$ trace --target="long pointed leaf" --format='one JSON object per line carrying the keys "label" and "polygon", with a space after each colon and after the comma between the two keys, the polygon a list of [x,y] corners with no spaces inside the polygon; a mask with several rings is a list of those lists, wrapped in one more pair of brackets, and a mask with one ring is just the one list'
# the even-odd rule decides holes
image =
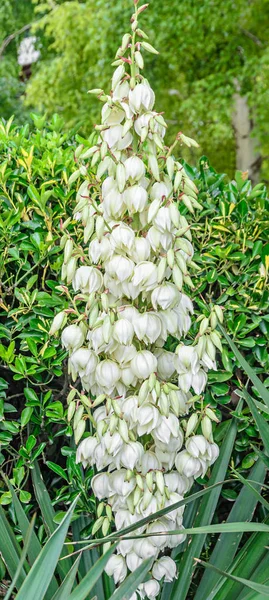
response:
{"label": "long pointed leaf", "polygon": [[56,529],[58,525],[54,522],[55,512],[51,502],[51,500],[44,482],[38,463],[36,461],[31,472],[34,487],[35,495],[43,516],[44,524],[50,536]]}
{"label": "long pointed leaf", "polygon": [[52,599],[53,600],[66,600],[68,599],[73,587],[76,577],[81,557],[82,556],[78,556],[77,560],[76,560],[59,588],[56,592]]}
{"label": "long pointed leaf", "polygon": [[34,527],[35,519],[35,515],[29,525],[25,538],[24,546],[22,550],[21,556],[17,566],[16,572],[4,600],[9,600],[14,589],[15,588],[21,572],[23,568],[24,564],[28,551]]}
{"label": "long pointed leaf", "polygon": [[[266,554],[263,559],[252,574],[251,577],[252,580],[258,583],[269,584],[269,564],[268,557]],[[245,588],[244,587],[237,600],[250,600],[250,598],[258,600],[257,599],[257,595],[254,591],[250,591]],[[260,599],[264,597],[260,595],[258,597]]]}
{"label": "long pointed leaf", "polygon": [[[32,474],[32,479],[34,487],[35,495],[41,511],[47,531],[51,536],[56,529],[57,525],[54,521],[55,513],[54,509],[52,505],[50,497],[46,487],[37,461],[35,461],[34,466],[31,472]],[[61,578],[63,580],[71,569],[73,563],[70,559],[66,558],[64,562],[62,561],[58,563],[57,567],[57,571]],[[60,556],[64,556],[64,552]]]}
{"label": "long pointed leaf", "polygon": [[229,573],[227,573],[217,568],[209,563],[207,563],[201,560],[197,561],[204,566],[213,570],[222,576],[237,582],[250,588],[254,590],[259,593],[269,597],[269,586],[266,586],[247,579],[235,576]]}
{"label": "long pointed leaf", "polygon": [[[27,517],[19,500],[18,499],[16,494],[8,479],[7,480],[7,484],[11,492],[12,496],[12,500],[24,542],[25,542],[26,537],[29,526],[29,522]],[[30,564],[32,565],[41,551],[42,547],[33,529],[31,537],[31,543],[28,548],[28,552],[27,552]],[[55,577],[53,577],[50,583],[46,596],[48,600],[49,600],[58,588],[58,585]]]}
{"label": "long pointed leaf", "polygon": [[[232,574],[238,576],[242,576],[246,578],[251,578],[253,573],[263,559],[268,553],[266,548],[269,543],[269,533],[254,533],[247,541],[238,553],[233,562]],[[214,600],[234,600],[238,600],[238,596],[241,591],[243,586],[230,580],[222,581],[214,597]],[[269,524],[269,517],[266,518],[265,523]]]}
{"label": "long pointed leaf", "polygon": [[255,387],[267,406],[269,407],[269,391],[264,385],[255,372],[240,352],[236,346],[233,341],[222,326],[218,325],[221,332],[227,341],[239,362],[241,366]]}
{"label": "long pointed leaf", "polygon": [[67,600],[85,600],[88,596],[90,592],[93,588],[101,575],[110,557],[116,549],[116,544],[114,544],[96,563],[89,571],[71,594]]}
{"label": "long pointed leaf", "polygon": [[129,600],[134,592],[135,592],[137,588],[140,583],[144,582],[146,576],[151,568],[154,559],[150,558],[144,561],[134,572],[130,574],[120,586],[113,594],[110,600]]}
{"label": "long pointed leaf", "polygon": [[[185,600],[191,583],[193,571],[195,567],[194,562],[194,557],[199,558],[206,539],[206,534],[193,537],[179,564],[179,574],[178,579],[174,582],[172,592],[172,598],[180,598],[180,600]],[[224,479],[227,469],[235,440],[237,429],[236,419],[233,419],[222,444],[219,457],[214,466],[210,480],[211,484]],[[221,486],[212,491],[209,496],[203,499],[199,508],[199,511],[195,520],[195,527],[207,525],[211,523],[217,504],[221,490]],[[241,410],[242,403],[241,400],[238,406],[238,411]]]}
{"label": "long pointed leaf", "polygon": [[[237,532],[232,535],[222,534],[217,541],[210,557],[209,563],[220,569],[224,570],[228,569],[235,555],[242,537],[242,532]],[[246,487],[243,487],[227,519],[227,524],[238,520],[247,521],[251,520],[254,511],[257,503],[257,499],[253,492]],[[195,595],[195,600],[209,600],[211,592],[219,580],[219,576],[217,572],[213,573],[209,570],[205,570]],[[258,479],[258,481],[263,482],[265,475],[265,468],[262,461],[258,461],[254,466],[248,478]],[[257,486],[252,488],[259,495],[257,491]]]}
{"label": "long pointed leaf", "polygon": [[[4,510],[0,504],[0,552],[5,562],[8,571],[11,578],[13,579],[15,575],[18,563],[20,559],[21,553],[21,549],[18,543],[14,533],[7,519]],[[18,586],[21,586],[26,576],[26,569],[22,569],[18,578]],[[25,562],[25,567],[27,567]]]}
{"label": "long pointed leaf", "polygon": [[[80,579],[82,579],[88,572],[98,560],[100,556],[99,550],[96,548],[82,552],[79,571]],[[82,516],[78,519],[77,519],[72,523],[73,541],[77,541],[81,540],[81,531],[89,524],[90,520],[85,518],[86,517]],[[97,582],[92,591],[93,596],[97,596],[98,600],[106,600],[104,592],[103,583],[101,577]]]}
{"label": "long pointed leaf", "polygon": [[[269,502],[258,492],[258,488],[255,487],[255,481],[245,479],[240,473],[235,470],[231,469],[234,473],[236,473],[237,477],[243,484],[244,485],[249,488],[249,489],[255,496],[258,502],[260,502],[268,511],[269,509]],[[257,465],[261,463],[264,464],[262,459],[258,459],[260,460],[257,463]]]}
{"label": "long pointed leaf", "polygon": [[16,600],[43,600],[53,575],[61,553],[71,519],[77,500],[77,498],[69,509],[61,523],[46,543],[31,569],[26,578],[16,597]]}

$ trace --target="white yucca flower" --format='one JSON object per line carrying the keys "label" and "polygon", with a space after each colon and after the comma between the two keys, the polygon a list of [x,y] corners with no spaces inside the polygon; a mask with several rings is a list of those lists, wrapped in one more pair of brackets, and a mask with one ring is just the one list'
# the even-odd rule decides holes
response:
{"label": "white yucca flower", "polygon": [[[62,276],[73,285],[74,294],[69,308],[55,316],[51,329],[52,335],[64,326],[69,312],[73,322],[62,330],[62,342],[69,354],[69,372],[73,380],[80,378],[83,394],[73,388],[68,397],[68,418],[73,421],[76,442],[83,436],[77,451],[77,462],[96,467],[97,473],[92,480],[92,489],[100,504],[93,533],[101,526],[103,535],[107,533],[113,517],[116,529],[120,529],[175,503],[188,492],[195,478],[203,476],[218,456],[218,447],[213,441],[211,420],[216,420],[214,413],[199,409],[199,396],[205,388],[208,369],[216,369],[216,349],[222,349],[216,326],[222,315],[220,307],[214,308],[210,317],[199,316],[200,328],[196,339],[185,339],[190,328],[193,305],[186,292],[192,285],[189,270],[192,266],[193,250],[188,222],[179,209],[183,203],[190,211],[199,207],[196,188],[183,167],[172,155],[173,147],[167,148],[163,141],[166,125],[162,115],[154,111],[155,95],[148,82],[140,73],[144,63],[140,52],[141,32],[136,29],[140,3],[135,0],[135,13],[132,20],[133,43],[129,35],[123,37],[122,45],[117,54],[110,95],[96,91],[104,103],[94,147],[85,151],[84,157],[91,162],[91,171],[78,190],[75,218],[83,228],[84,244],[76,243],[66,235]],[[118,585],[150,555],[155,558],[150,579],[139,586],[132,599],[158,597],[161,581],[171,582],[176,576],[176,565],[166,552],[185,540],[182,508],[168,512],[163,518],[140,527],[140,533],[149,533],[148,539],[122,540],[107,564],[106,571]],[[168,351],[165,345],[169,335],[179,342],[174,352]],[[88,417],[91,421],[91,435],[84,433]],[[190,144],[189,139],[181,133],[177,138],[183,143]],[[165,533],[175,529],[182,529],[182,533],[172,536]],[[102,517],[103,506],[107,501],[106,516]],[[82,174],[88,172],[83,164]]]}

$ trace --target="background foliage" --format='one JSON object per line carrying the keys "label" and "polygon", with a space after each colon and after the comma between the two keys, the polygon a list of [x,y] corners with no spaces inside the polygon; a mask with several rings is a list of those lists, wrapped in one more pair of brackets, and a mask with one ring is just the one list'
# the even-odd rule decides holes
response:
{"label": "background foliage", "polygon": [[[143,26],[160,52],[159,57],[147,55],[147,71],[155,86],[158,107],[165,111],[171,139],[181,129],[199,140],[202,150],[214,164],[215,168],[233,176],[236,157],[236,143],[233,123],[234,97],[236,89],[240,89],[240,94],[247,97],[250,110],[250,126],[256,139],[263,176],[268,181],[268,155],[269,151],[267,129],[269,97],[269,75],[268,22],[269,0],[236,1],[206,0],[201,3],[190,0],[165,2],[155,0],[143,16]],[[66,128],[80,123],[82,131],[89,133],[99,110],[95,99],[87,97],[87,90],[97,86],[107,86],[110,78],[110,64],[114,57],[114,50],[126,28],[132,9],[131,0],[123,0],[111,3],[104,0],[81,2],[77,0],[35,3],[35,15],[32,0],[25,0],[23,6],[15,0],[5,0],[0,16],[0,38],[19,28],[22,22],[36,22],[32,30],[37,34],[41,44],[41,58],[33,68],[33,74],[27,85],[24,106],[47,112],[50,116],[57,111],[63,116]],[[7,73],[5,60],[9,61],[8,76],[0,95],[1,116],[8,116],[19,108],[16,103],[12,106],[11,99],[18,69],[15,64],[16,42],[12,42],[5,51],[0,72]]]}

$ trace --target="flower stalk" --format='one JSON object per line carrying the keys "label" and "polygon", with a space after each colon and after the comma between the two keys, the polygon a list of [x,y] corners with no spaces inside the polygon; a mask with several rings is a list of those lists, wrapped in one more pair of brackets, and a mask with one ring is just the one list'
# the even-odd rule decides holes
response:
{"label": "flower stalk", "polygon": [[[117,531],[181,500],[189,490],[195,478],[203,476],[218,456],[218,448],[213,439],[212,421],[217,421],[213,409],[203,408],[202,395],[206,385],[208,369],[216,369],[216,351],[222,347],[216,325],[223,317],[220,307],[213,307],[211,315],[199,317],[199,333],[194,341],[186,339],[191,323],[193,305],[185,290],[193,287],[190,269],[195,268],[190,227],[179,209],[182,204],[191,212],[202,207],[197,200],[197,189],[182,165],[173,155],[175,144],[168,148],[164,141],[166,126],[163,116],[154,110],[155,95],[147,80],[141,75],[144,65],[142,51],[157,53],[138,26],[139,15],[146,7],[135,0],[135,11],[131,21],[132,33],[124,36],[117,52],[110,96],[99,89],[93,90],[103,103],[101,124],[96,127],[97,139],[92,149],[78,152],[78,161],[86,158],[91,161],[91,176],[84,170],[85,179],[78,191],[75,218],[84,227],[84,245],[79,256],[71,239],[66,236],[62,277],[72,284],[75,295],[71,302],[76,311],[75,320],[65,327],[68,311],[55,317],[51,330],[53,334],[62,328],[62,343],[69,353],[69,373],[74,382],[79,376],[84,394],[73,388],[69,396],[68,420],[73,423],[78,446],[77,459],[84,467],[94,466],[97,472],[92,481],[92,490],[100,502],[94,532],[101,528],[105,537],[113,522]],[[150,580],[140,586],[132,598],[155,598],[160,592],[160,581],[170,581],[176,577],[176,565],[166,552],[184,541],[183,511],[181,507],[140,528],[139,533],[151,534],[147,539],[124,539],[118,544],[117,553],[110,558],[105,570],[118,584],[146,558],[154,557]],[[196,142],[180,133],[175,143],[197,146]],[[166,349],[169,335],[179,341],[174,353]],[[91,420],[93,435],[86,434],[86,423]],[[201,405],[196,413],[195,404],[200,397]],[[177,535],[169,535],[170,530],[181,530]]]}

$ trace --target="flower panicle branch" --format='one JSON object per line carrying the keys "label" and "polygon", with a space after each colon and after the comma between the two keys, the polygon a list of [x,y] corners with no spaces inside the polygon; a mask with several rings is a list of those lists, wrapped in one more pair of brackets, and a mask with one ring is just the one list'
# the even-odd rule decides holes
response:
{"label": "flower panicle branch", "polygon": [[[204,476],[218,456],[218,447],[213,441],[212,421],[217,421],[214,411],[206,406],[197,413],[195,406],[206,386],[208,369],[216,369],[216,351],[222,349],[217,323],[223,319],[220,307],[213,307],[209,317],[199,316],[199,333],[194,341],[185,341],[190,328],[193,305],[185,290],[192,287],[191,270],[194,266],[191,230],[187,220],[179,210],[181,203],[191,212],[202,208],[197,199],[197,189],[181,163],[173,157],[174,144],[170,149],[164,143],[166,125],[163,115],[154,110],[155,95],[143,73],[143,51],[157,54],[138,25],[138,18],[147,6],[135,1],[135,10],[131,20],[131,33],[124,35],[115,58],[110,95],[99,88],[91,91],[102,101],[101,124],[96,126],[97,142],[89,149],[79,148],[76,154],[78,161],[90,160],[91,176],[83,163],[79,170],[85,179],[79,187],[74,217],[84,229],[84,244],[78,252],[69,235],[65,235],[62,279],[74,289],[77,313],[66,310],[56,316],[51,326],[51,335],[62,329],[62,343],[69,353],[69,372],[74,382],[80,377],[83,393],[72,387],[68,397],[68,420],[72,422],[78,447],[77,461],[98,470],[92,481],[92,490],[99,502],[93,534],[101,528],[104,536],[109,532],[113,519],[117,531],[183,499],[197,477]],[[107,575],[113,575],[116,584],[122,582],[129,571],[134,571],[146,557],[153,556],[152,579],[140,585],[133,598],[156,598],[160,589],[160,580],[170,581],[176,577],[176,566],[171,557],[161,553],[184,542],[183,505],[156,520],[141,526],[137,534],[149,534],[147,539],[122,539],[106,566]],[[197,147],[196,142],[180,132],[175,142]],[[173,353],[164,348],[169,335],[180,342]],[[90,424],[91,435],[86,433],[86,422]],[[181,530],[177,535],[170,535],[171,530]],[[66,324],[73,314],[73,323]]]}

